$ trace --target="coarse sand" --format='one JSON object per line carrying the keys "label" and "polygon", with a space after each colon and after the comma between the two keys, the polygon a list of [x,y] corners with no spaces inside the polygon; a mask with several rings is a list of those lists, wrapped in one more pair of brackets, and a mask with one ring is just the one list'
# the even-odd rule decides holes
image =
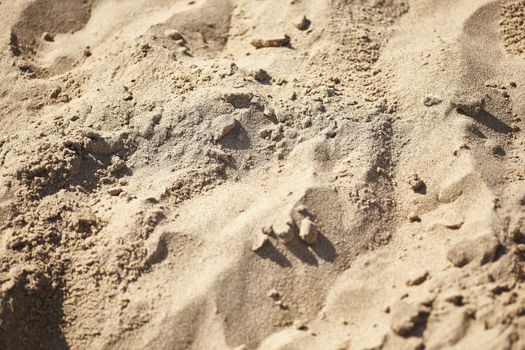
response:
{"label": "coarse sand", "polygon": [[243,349],[524,350],[525,343],[525,0],[0,0],[0,350],[58,349]]}

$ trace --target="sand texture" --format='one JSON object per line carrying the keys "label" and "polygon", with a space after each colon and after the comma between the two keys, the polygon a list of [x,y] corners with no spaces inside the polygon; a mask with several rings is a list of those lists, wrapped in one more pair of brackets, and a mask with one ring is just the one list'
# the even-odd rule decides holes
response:
{"label": "sand texture", "polygon": [[525,0],[0,0],[0,349],[115,349],[410,350],[524,350],[525,341]]}

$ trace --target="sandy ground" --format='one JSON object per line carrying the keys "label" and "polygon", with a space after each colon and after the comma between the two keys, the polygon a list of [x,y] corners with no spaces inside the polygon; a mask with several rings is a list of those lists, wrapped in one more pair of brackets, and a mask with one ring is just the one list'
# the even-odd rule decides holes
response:
{"label": "sandy ground", "polygon": [[0,349],[486,349],[525,349],[525,0],[447,0],[1,0],[0,7]]}

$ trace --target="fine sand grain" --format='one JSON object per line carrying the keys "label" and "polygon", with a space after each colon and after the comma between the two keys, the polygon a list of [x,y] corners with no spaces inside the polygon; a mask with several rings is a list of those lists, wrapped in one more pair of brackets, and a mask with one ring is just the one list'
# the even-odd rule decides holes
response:
{"label": "fine sand grain", "polygon": [[0,9],[0,349],[257,349],[524,350],[525,346],[525,0],[193,0],[1,0]]}

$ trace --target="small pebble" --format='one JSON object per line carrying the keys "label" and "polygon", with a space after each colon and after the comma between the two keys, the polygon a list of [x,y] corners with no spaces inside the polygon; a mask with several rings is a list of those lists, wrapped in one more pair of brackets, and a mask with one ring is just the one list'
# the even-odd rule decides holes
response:
{"label": "small pebble", "polygon": [[252,47],[253,45],[256,49],[274,47],[282,47],[286,46],[290,44],[290,37],[286,35],[285,34],[283,38],[271,39],[255,39],[251,41]]}
{"label": "small pebble", "polygon": [[427,96],[426,96],[423,102],[425,106],[430,107],[442,103],[442,99],[439,98],[435,96],[429,95]]}
{"label": "small pebble", "polygon": [[182,40],[183,38],[183,37],[179,31],[175,29],[169,29],[171,30],[167,30],[165,33],[166,36],[173,40]]}
{"label": "small pebble", "polygon": [[419,190],[425,186],[425,183],[421,180],[417,174],[414,174],[410,176],[407,181],[414,192],[415,190],[415,192]]}
{"label": "small pebble", "polygon": [[295,320],[293,323],[294,328],[296,328],[298,330],[304,331],[308,330],[308,326],[307,326],[305,321],[303,320]]}
{"label": "small pebble", "polygon": [[326,137],[330,138],[334,138],[336,136],[336,132],[334,130],[330,130],[325,133]]}
{"label": "small pebble", "polygon": [[416,286],[421,284],[424,282],[425,282],[429,275],[429,272],[425,270],[426,271],[418,271],[411,276],[406,282],[406,285],[409,286]]}
{"label": "small pebble", "polygon": [[308,218],[301,219],[301,223],[299,232],[299,236],[305,243],[309,244],[313,244],[317,241],[318,235],[318,231],[315,224]]}
{"label": "small pebble", "polygon": [[282,160],[283,160],[285,155],[285,151],[282,149],[280,149],[275,152],[277,159]]}
{"label": "small pebble", "polygon": [[250,71],[249,74],[252,77],[257,81],[261,83],[266,83],[270,81],[271,77],[264,69],[255,69],[257,70]]}
{"label": "small pebble", "polygon": [[275,289],[273,288],[268,292],[267,296],[275,300],[279,300],[281,296],[279,292]]}
{"label": "small pebble", "polygon": [[256,236],[251,248],[253,252],[256,252],[262,249],[267,242],[269,242],[269,237],[266,235],[262,233],[260,233]]}
{"label": "small pebble", "polygon": [[50,95],[50,98],[53,99],[57,99],[60,93],[61,93],[61,88],[59,87],[55,87],[57,88],[53,89]]}
{"label": "small pebble", "polygon": [[302,31],[307,30],[309,27],[311,23],[312,22],[303,15],[301,18],[296,21],[295,22],[294,24],[296,28]]}
{"label": "small pebble", "polygon": [[303,128],[307,128],[311,126],[312,124],[311,118],[309,117],[308,117],[303,120],[302,125]]}
{"label": "small pebble", "polygon": [[54,39],[53,35],[48,32],[44,32],[42,35],[43,40],[50,42],[53,42],[54,40]]}
{"label": "small pebble", "polygon": [[450,291],[446,293],[444,297],[444,300],[452,304],[457,306],[461,306],[464,304],[463,297],[459,292],[455,291]]}
{"label": "small pebble", "polygon": [[408,216],[409,221],[412,222],[421,222],[421,218],[414,212],[411,212]]}
{"label": "small pebble", "polygon": [[284,244],[289,243],[294,240],[295,236],[293,226],[289,223],[283,223],[285,224],[275,225],[273,226],[273,230],[277,238],[283,242]]}
{"label": "small pebble", "polygon": [[479,98],[471,98],[462,96],[455,99],[450,102],[450,106],[455,109],[459,113],[474,118],[479,116],[485,109],[485,101],[483,98],[477,99]]}
{"label": "small pebble", "polygon": [[265,107],[264,112],[263,110],[263,115],[273,123],[276,124],[278,123],[278,120],[274,109],[270,107]]}
{"label": "small pebble", "polygon": [[226,114],[216,117],[212,122],[212,127],[214,140],[218,141],[222,139],[231,133],[235,129],[237,122],[232,116]]}
{"label": "small pebble", "polygon": [[123,190],[120,188],[112,188],[108,190],[107,189],[107,193],[111,196],[117,196],[121,193],[122,193]]}

